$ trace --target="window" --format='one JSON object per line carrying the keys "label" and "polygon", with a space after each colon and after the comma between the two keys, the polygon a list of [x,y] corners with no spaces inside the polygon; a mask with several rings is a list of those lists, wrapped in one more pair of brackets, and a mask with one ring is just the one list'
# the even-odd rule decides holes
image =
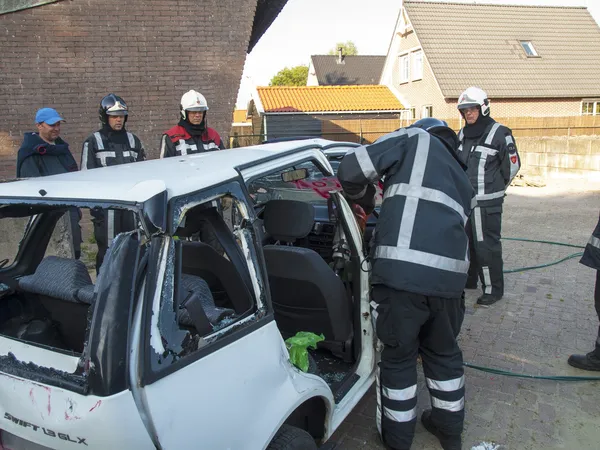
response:
{"label": "window", "polygon": [[419,80],[423,78],[423,52],[421,51],[417,51],[412,54],[413,60],[413,64],[412,79],[415,80]]}
{"label": "window", "polygon": [[539,56],[533,45],[531,41],[520,41],[520,43],[527,57],[539,57]]}
{"label": "window", "polygon": [[415,107],[411,107],[409,110],[409,117],[412,121],[413,120],[416,118],[416,109]]}
{"label": "window", "polygon": [[591,100],[586,100],[582,101],[581,108],[581,115],[600,115],[600,99],[593,99]]}
{"label": "window", "polygon": [[400,64],[400,82],[403,83],[408,82],[410,77],[410,70],[409,55],[402,55],[399,60]]}
{"label": "window", "polygon": [[425,118],[432,117],[433,115],[433,110],[431,105],[425,105],[427,106],[423,106],[421,112],[421,118]]}

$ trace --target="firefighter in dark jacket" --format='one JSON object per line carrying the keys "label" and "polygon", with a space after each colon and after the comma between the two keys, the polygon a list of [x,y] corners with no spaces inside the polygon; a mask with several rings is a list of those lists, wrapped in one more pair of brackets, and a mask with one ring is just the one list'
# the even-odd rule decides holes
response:
{"label": "firefighter in dark jacket", "polygon": [[[594,300],[596,312],[600,321],[600,218],[595,229],[586,246],[582,257],[580,263],[596,270],[596,278],[594,294]],[[568,360],[568,364],[579,369],[594,371],[600,371],[600,326],[599,328],[594,350],[584,355],[575,354],[570,356]]]}
{"label": "firefighter in dark jacket", "polygon": [[218,133],[213,129],[207,126],[206,113],[209,109],[205,97],[197,91],[191,90],[183,95],[180,102],[180,120],[177,126],[170,129],[162,136],[161,145],[160,158],[171,157],[224,149],[224,145]]}
{"label": "firefighter in dark jacket", "polygon": [[[91,134],[83,143],[81,169],[86,170],[146,160],[145,151],[139,138],[125,128],[128,116],[128,108],[126,103],[122,98],[111,93],[104,97],[101,101],[99,109],[99,117],[102,125],[101,129]],[[98,272],[113,238],[119,233],[135,229],[134,216],[129,212],[110,209],[92,211],[92,219],[94,226],[94,233],[98,249],[96,257],[96,268]]]}
{"label": "firefighter in dark jacket", "polygon": [[[64,120],[53,108],[42,108],[37,111],[35,119],[38,132],[31,132],[25,133],[23,143],[18,151],[16,173],[17,178],[40,177],[76,171],[78,170],[77,164],[70,151],[68,143],[60,138],[61,124]],[[79,259],[81,251],[81,230],[79,224],[80,214],[78,209],[74,208],[69,211],[74,254],[75,258]]]}
{"label": "firefighter in dark jacket", "polygon": [[442,120],[427,118],[382,137],[373,144],[356,148],[345,156],[338,169],[338,177],[347,198],[363,207],[368,214],[374,209],[375,185],[382,177],[384,198],[374,234],[372,250],[372,308],[378,339],[384,344],[377,380],[377,425],[385,445],[392,449],[409,449],[413,439],[417,413],[417,354],[421,354],[427,385],[431,395],[432,409],[424,412],[421,418],[424,426],[439,439],[445,450],[460,450],[464,416],[464,376],[461,351],[456,341],[464,316],[464,290],[468,267],[468,242],[465,225],[474,201],[474,193],[464,168],[456,158],[457,136]]}
{"label": "firefighter in dark jacket", "polygon": [[459,159],[467,166],[467,173],[476,193],[477,204],[470,218],[467,230],[469,236],[471,261],[466,288],[476,290],[478,277],[481,281],[483,293],[476,302],[482,305],[490,305],[501,299],[504,293],[504,288],[501,231],[502,207],[506,190],[520,168],[520,158],[510,129],[494,121],[490,116],[489,101],[485,92],[477,87],[470,87],[460,95],[457,107],[465,120],[466,124],[459,134],[460,144],[458,150]]}

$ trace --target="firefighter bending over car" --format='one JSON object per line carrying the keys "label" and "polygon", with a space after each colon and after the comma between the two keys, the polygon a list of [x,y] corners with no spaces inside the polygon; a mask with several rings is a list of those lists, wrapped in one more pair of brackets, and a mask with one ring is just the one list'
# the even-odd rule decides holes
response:
{"label": "firefighter bending over car", "polygon": [[477,204],[466,228],[469,235],[471,261],[466,288],[476,290],[478,278],[481,280],[483,293],[476,302],[481,305],[490,305],[501,299],[504,293],[504,286],[501,235],[502,207],[506,190],[520,168],[520,160],[511,130],[500,124],[490,117],[489,99],[484,91],[476,87],[470,87],[460,95],[457,107],[467,123],[459,133],[460,144],[458,150],[459,159],[467,166],[467,173],[476,193]]}
{"label": "firefighter bending over car", "polygon": [[464,289],[468,268],[468,239],[464,227],[474,203],[474,193],[462,163],[457,160],[456,149],[459,143],[456,134],[441,120],[428,118],[384,136],[371,145],[357,147],[346,155],[339,166],[338,177],[347,198],[363,207],[368,215],[374,208],[376,190],[374,184],[384,178],[383,199],[371,250],[372,264],[372,313],[375,319],[377,336],[384,346],[377,375],[377,426],[387,448],[399,450],[409,449],[413,439],[417,416],[417,355],[421,354],[427,385],[431,395],[432,409],[424,412],[421,418],[423,425],[438,438],[445,450],[460,450],[464,418],[464,378],[462,353],[456,340],[464,318]]}

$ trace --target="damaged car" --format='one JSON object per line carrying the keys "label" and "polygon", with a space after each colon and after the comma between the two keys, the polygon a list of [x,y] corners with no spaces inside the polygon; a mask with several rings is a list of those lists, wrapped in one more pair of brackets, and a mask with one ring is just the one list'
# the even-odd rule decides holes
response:
{"label": "damaged car", "polygon": [[[0,445],[11,450],[91,448],[164,449],[291,449],[333,448],[328,440],[375,380],[376,346],[369,306],[369,268],[363,236],[352,209],[334,185],[322,181],[335,175],[322,149],[327,141],[317,139],[285,142],[150,161],[0,184],[0,225],[3,231],[0,247]],[[68,244],[68,215],[74,210],[81,212],[83,233],[90,228],[86,218],[102,211],[109,217],[127,216],[134,227],[115,236],[98,272],[83,258],[77,260]],[[324,337],[310,353],[310,366],[306,372],[293,365],[284,340],[301,332],[311,332]]]}

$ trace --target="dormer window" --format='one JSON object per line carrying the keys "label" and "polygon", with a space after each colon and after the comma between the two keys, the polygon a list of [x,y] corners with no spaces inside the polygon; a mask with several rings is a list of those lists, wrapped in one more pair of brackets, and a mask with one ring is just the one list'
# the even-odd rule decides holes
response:
{"label": "dormer window", "polygon": [[531,41],[520,41],[520,43],[527,57],[539,57],[539,56],[533,45]]}

